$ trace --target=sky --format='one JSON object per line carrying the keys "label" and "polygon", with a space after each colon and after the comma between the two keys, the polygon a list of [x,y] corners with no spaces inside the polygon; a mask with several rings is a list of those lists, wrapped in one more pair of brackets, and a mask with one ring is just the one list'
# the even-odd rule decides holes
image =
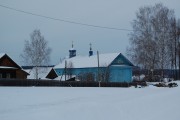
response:
{"label": "sky", "polygon": [[[25,65],[21,61],[20,54],[22,54],[25,40],[30,40],[30,34],[36,29],[40,29],[41,33],[48,42],[49,47],[52,49],[50,65],[55,65],[59,63],[60,59],[65,57],[69,55],[69,49],[71,48],[72,40],[74,43],[74,47],[77,51],[77,55],[88,55],[89,49],[89,44],[92,43],[92,48],[95,55],[98,50],[101,53],[122,53],[126,56],[126,49],[129,45],[129,35],[130,31],[106,29],[85,26],[44,18],[23,13],[7,9],[7,8],[0,7],[0,53],[6,53],[16,62],[21,65]],[[127,0],[0,0],[0,5],[6,6],[17,9],[32,13],[59,19],[87,24],[124,29],[132,30],[131,22],[136,18],[135,14],[140,7],[148,5],[154,5],[160,2],[162,3],[170,9],[174,9],[176,17],[180,19],[180,0],[137,0],[133,1]]]}

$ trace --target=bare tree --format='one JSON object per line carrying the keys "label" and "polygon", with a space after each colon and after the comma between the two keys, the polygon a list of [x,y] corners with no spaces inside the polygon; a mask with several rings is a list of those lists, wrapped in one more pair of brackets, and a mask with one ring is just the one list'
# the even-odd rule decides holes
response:
{"label": "bare tree", "polygon": [[99,70],[98,69],[99,73],[98,74],[100,75],[97,75],[97,80],[101,81],[102,82],[108,82],[110,80],[111,76],[110,66],[106,64],[103,64],[98,68]]}
{"label": "bare tree", "polygon": [[109,81],[111,76],[110,67],[108,66],[102,66],[104,67],[100,67],[99,70],[99,81],[104,82],[108,82]]}
{"label": "bare tree", "polygon": [[173,20],[174,16],[174,11],[172,10],[170,10],[166,7],[161,4],[157,4],[154,8],[154,15],[155,13],[154,18],[154,20],[156,24],[153,25],[154,31],[158,32],[157,33],[156,38],[157,36],[158,52],[158,57],[159,63],[158,61],[158,66],[161,70],[162,71],[161,73],[163,77],[163,74],[164,76],[163,71],[165,68],[169,68],[170,66],[170,59],[169,59],[170,57],[168,53],[169,51],[168,45],[171,39],[169,33],[170,35],[170,22],[172,18]]}
{"label": "bare tree", "polygon": [[149,70],[153,69],[157,69],[157,68],[162,70],[162,77],[163,75],[163,71],[164,69],[169,67],[170,65],[170,59],[169,48],[174,49],[174,45],[170,45],[171,40],[170,33],[170,29],[169,29],[171,26],[170,21],[174,18],[174,11],[169,9],[161,4],[162,3],[160,3],[153,6],[149,6],[141,7],[137,13],[136,14],[136,19],[132,22],[133,32],[130,33],[130,42],[131,46],[128,49],[129,54],[132,58],[133,61],[138,65],[144,68]]}
{"label": "bare tree", "polygon": [[180,19],[178,19],[177,22],[177,34],[176,32],[178,43],[178,49],[177,47],[178,59],[179,61],[178,62],[179,66],[178,64],[179,70],[178,78],[180,78]]}
{"label": "bare tree", "polygon": [[170,60],[170,62],[171,70],[173,71],[173,75],[176,80],[178,76],[177,73],[178,75],[177,70],[177,64],[178,62],[177,60],[178,56],[177,58],[178,53],[177,55],[178,51],[178,37],[177,30],[178,32],[177,26],[178,28],[177,23],[177,22],[175,18],[172,18],[170,22],[170,25],[169,30],[170,30],[169,34],[170,40],[167,44],[168,46],[168,51],[170,52],[168,52]]}
{"label": "bare tree", "polygon": [[36,79],[38,79],[38,73],[39,75],[38,66],[46,65],[48,64],[50,60],[50,56],[51,50],[48,46],[48,43],[41,34],[40,30],[37,30],[37,29],[33,31],[30,35],[30,40],[25,40],[25,43],[23,53],[21,55],[22,58],[24,63],[27,65],[31,65],[36,67],[35,73],[36,75]]}
{"label": "bare tree", "polygon": [[131,56],[133,61],[135,61],[137,65],[139,65],[146,69],[154,69],[155,67],[155,61],[157,60],[156,56],[157,52],[157,45],[154,39],[153,38],[151,23],[150,18],[152,15],[152,10],[148,7],[142,7],[144,8],[140,8],[138,13],[136,13],[137,19],[133,21],[132,25],[134,30],[131,34],[130,32],[130,40],[131,46],[129,49],[129,53]]}
{"label": "bare tree", "polygon": [[74,66],[72,62],[70,61],[68,62],[66,68],[67,66],[66,71],[66,72],[68,79],[72,78],[73,74],[73,70]]}

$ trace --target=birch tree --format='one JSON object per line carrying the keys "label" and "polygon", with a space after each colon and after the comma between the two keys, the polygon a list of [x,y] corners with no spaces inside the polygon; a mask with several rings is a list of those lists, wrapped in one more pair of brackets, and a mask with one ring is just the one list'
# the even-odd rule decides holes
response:
{"label": "birch tree", "polygon": [[178,56],[177,54],[178,57],[178,61],[179,59],[178,63],[179,71],[178,78],[180,78],[180,19],[178,19],[177,22],[177,34],[176,32],[178,44],[177,52]]}
{"label": "birch tree", "polygon": [[[163,71],[164,69],[169,67],[170,65],[169,43],[172,42],[170,36],[170,20],[174,18],[175,18],[174,13],[174,11],[164,6],[160,3],[153,6],[147,6],[139,8],[139,10],[136,14],[136,19],[132,22],[133,32],[130,33],[130,45],[131,45],[128,50],[130,55],[137,65],[149,70],[152,69],[160,69],[162,70],[162,74],[163,76]],[[175,46],[170,46],[173,47]]]}
{"label": "birch tree", "polygon": [[69,79],[73,77],[73,71],[74,67],[73,62],[70,61],[68,62],[66,68],[67,66],[66,71],[66,72],[68,79]]}
{"label": "birch tree", "polygon": [[50,56],[51,50],[48,46],[48,43],[41,34],[40,30],[35,29],[30,35],[30,40],[25,40],[24,49],[22,54],[21,55],[22,58],[24,63],[27,65],[35,66],[36,67],[35,72],[35,78],[38,79],[39,72],[38,70],[38,66],[46,65],[48,64],[50,60]]}

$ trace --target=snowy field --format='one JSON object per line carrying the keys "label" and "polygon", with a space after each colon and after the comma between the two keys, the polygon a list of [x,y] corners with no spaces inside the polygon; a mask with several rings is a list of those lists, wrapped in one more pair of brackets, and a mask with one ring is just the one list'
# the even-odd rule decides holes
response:
{"label": "snowy field", "polygon": [[81,88],[59,87],[0,87],[0,120],[180,120],[180,87],[172,88],[159,88],[155,87],[137,88]]}

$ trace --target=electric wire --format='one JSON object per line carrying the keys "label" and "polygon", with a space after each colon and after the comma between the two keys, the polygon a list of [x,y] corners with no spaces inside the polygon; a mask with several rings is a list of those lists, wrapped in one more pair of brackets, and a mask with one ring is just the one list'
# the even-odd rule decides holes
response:
{"label": "electric wire", "polygon": [[98,28],[104,29],[108,29],[122,31],[132,31],[134,30],[119,28],[111,27],[96,25],[92,24],[88,24],[79,22],[73,21],[62,19],[52,17],[43,15],[30,12],[14,8],[0,4],[0,7],[4,8],[18,12],[21,12],[22,13],[31,15],[39,17],[53,20],[67,23],[79,25],[84,26]]}

